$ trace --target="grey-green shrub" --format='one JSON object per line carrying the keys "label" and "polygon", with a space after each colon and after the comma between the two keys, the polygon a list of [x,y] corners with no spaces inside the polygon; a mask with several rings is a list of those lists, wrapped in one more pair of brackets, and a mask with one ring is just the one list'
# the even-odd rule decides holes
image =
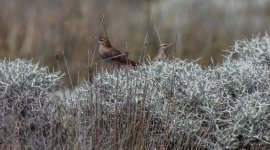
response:
{"label": "grey-green shrub", "polygon": [[[147,65],[143,65],[135,69],[122,69],[109,72],[105,71],[97,75],[93,83],[88,83],[79,90],[80,100],[96,103],[105,108],[105,112],[113,114],[117,111],[121,112],[121,116],[129,116],[128,111],[124,108],[132,103],[137,105],[137,113],[140,114],[142,110],[151,115],[153,123],[147,124],[153,126],[158,119],[158,129],[168,128],[170,133],[170,141],[177,144],[177,138],[181,138],[183,132],[189,135],[193,135],[202,147],[210,149],[224,149],[247,148],[256,145],[265,145],[269,147],[270,143],[270,96],[270,77],[269,65],[270,55],[270,40],[267,35],[262,38],[257,37],[251,40],[237,41],[230,54],[237,53],[238,58],[233,60],[232,55],[228,55],[223,64],[210,68],[202,68],[194,62],[175,59],[168,62],[154,62]],[[161,135],[154,135],[145,140],[159,142],[161,141],[157,139],[164,137]],[[148,136],[151,131],[145,129],[145,136]],[[143,102],[145,107],[141,108]],[[165,135],[165,132],[160,133]]]}
{"label": "grey-green shrub", "polygon": [[19,59],[13,61],[7,60],[0,60],[0,120],[1,124],[0,145],[1,149],[42,149],[63,148],[66,139],[61,117],[62,109],[62,105],[59,97],[53,95],[53,91],[57,89],[61,84],[61,79],[62,75],[58,72],[53,73],[49,73],[48,68],[41,67],[37,64],[33,64],[31,61]]}
{"label": "grey-green shrub", "polygon": [[[213,67],[203,68],[192,61],[176,59],[166,62],[150,62],[148,66],[144,64],[136,68],[125,68],[103,71],[97,74],[92,83],[87,82],[80,87],[73,91],[68,103],[53,92],[61,85],[61,73],[49,73],[47,68],[40,67],[30,61],[17,59],[13,61],[0,60],[0,117],[1,124],[0,133],[0,147],[4,149],[28,148],[33,149],[85,149],[89,148],[96,149],[128,149],[132,148],[157,149],[250,149],[258,148],[270,149],[270,82],[269,78],[270,74],[269,67],[270,40],[267,35],[261,38],[257,37],[250,40],[237,41],[223,63]],[[237,54],[237,58],[233,60],[233,54]]]}

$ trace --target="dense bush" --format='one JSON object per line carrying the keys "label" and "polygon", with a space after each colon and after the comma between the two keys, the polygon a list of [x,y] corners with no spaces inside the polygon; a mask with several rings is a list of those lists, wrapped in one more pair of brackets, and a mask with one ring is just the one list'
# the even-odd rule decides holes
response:
{"label": "dense bush", "polygon": [[[268,35],[262,38],[255,38],[250,41],[245,40],[236,42],[231,54],[238,53],[238,59],[234,60],[231,55],[227,56],[223,64],[211,68],[203,69],[193,62],[184,61],[176,59],[168,62],[156,62],[133,69],[123,69],[99,73],[92,84],[89,83],[80,89],[79,99],[84,102],[83,107],[89,102],[99,108],[94,114],[107,123],[115,119],[107,116],[118,114],[122,120],[117,120],[120,126],[126,123],[126,118],[133,113],[139,115],[144,114],[143,118],[147,118],[147,124],[140,130],[143,130],[144,143],[152,143],[156,148],[164,143],[178,148],[183,144],[180,139],[187,135],[197,144],[202,148],[215,149],[222,149],[247,148],[256,145],[269,146],[270,140],[270,103],[269,68],[270,48]],[[136,138],[136,131],[134,130],[129,132]],[[156,134],[149,134],[157,131],[161,131]],[[136,106],[131,113],[132,106]],[[123,135],[120,132],[116,135]]]}
{"label": "dense bush", "polygon": [[61,73],[49,73],[47,68],[39,67],[38,64],[34,64],[30,61],[27,61],[18,59],[14,61],[0,60],[0,120],[1,124],[0,133],[0,145],[1,149],[49,149],[58,147],[59,149],[65,141],[63,126],[60,115],[61,111],[61,103],[57,96],[53,96],[52,91],[56,90],[61,84]]}
{"label": "dense bush", "polygon": [[[48,73],[47,68],[40,68],[29,61],[20,60],[0,62],[0,109],[1,113],[0,146],[5,149],[11,148],[50,149],[133,149],[137,148],[144,149],[270,149],[270,73],[269,66],[270,40],[267,35],[262,38],[257,37],[251,40],[238,41],[226,57],[223,63],[213,67],[203,68],[194,62],[176,59],[166,62],[152,62],[148,65],[144,64],[136,68],[124,68],[103,71],[97,74],[92,83],[88,82],[75,89],[67,99],[60,97],[53,92],[61,85],[61,73]],[[235,53],[237,58],[233,59]]]}

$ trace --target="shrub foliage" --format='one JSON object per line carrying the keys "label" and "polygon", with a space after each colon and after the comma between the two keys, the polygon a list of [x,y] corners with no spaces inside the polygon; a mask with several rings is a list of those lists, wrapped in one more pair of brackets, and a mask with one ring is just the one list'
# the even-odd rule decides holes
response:
{"label": "shrub foliage", "polygon": [[[224,63],[212,67],[204,68],[192,61],[176,59],[166,62],[150,62],[148,66],[144,64],[136,68],[123,68],[103,71],[97,74],[92,83],[86,82],[74,91],[67,100],[52,93],[61,83],[61,73],[48,73],[47,68],[40,68],[29,61],[20,60],[0,62],[0,77],[1,128],[0,145],[4,148],[16,148],[21,147],[38,149],[53,148],[88,149],[226,149],[270,149],[270,77],[269,65],[270,55],[270,39],[266,34],[263,38],[256,37],[250,40],[236,41],[234,46],[225,57]],[[238,57],[234,60],[235,53]]]}
{"label": "shrub foliage", "polygon": [[49,73],[47,68],[39,67],[38,64],[34,64],[30,61],[18,59],[14,61],[10,61],[4,60],[0,61],[0,120],[1,124],[0,133],[0,145],[1,149],[50,149],[62,146],[65,141],[64,130],[61,119],[59,115],[61,103],[53,101],[58,99],[52,96],[52,91],[57,89],[61,84],[61,73]]}

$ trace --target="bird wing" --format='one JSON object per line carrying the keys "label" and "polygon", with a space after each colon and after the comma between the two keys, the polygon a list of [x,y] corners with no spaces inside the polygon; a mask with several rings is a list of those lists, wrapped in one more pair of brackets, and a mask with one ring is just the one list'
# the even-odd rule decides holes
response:
{"label": "bird wing", "polygon": [[124,54],[122,53],[118,50],[112,47],[111,48],[108,52],[108,53],[110,60],[115,61],[122,64],[128,64],[134,66],[140,65],[139,64],[139,63],[135,61],[128,59],[128,58],[127,54]]}
{"label": "bird wing", "polygon": [[104,52],[102,57],[104,58],[102,59],[106,59],[112,61],[116,61],[122,63],[127,63],[127,57],[126,55],[122,53],[118,50],[112,47],[108,50],[109,51]]}

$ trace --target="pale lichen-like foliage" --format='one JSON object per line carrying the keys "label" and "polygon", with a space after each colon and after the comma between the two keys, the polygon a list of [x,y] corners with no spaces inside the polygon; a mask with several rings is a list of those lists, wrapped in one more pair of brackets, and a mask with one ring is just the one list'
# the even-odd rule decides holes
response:
{"label": "pale lichen-like foliage", "polygon": [[1,60],[0,63],[0,92],[2,97],[5,96],[12,96],[8,94],[13,94],[13,92],[21,93],[24,91],[31,91],[34,95],[39,93],[43,91],[50,91],[55,90],[58,86],[59,88],[61,80],[62,74],[61,76],[60,72],[50,73],[49,72],[47,67],[43,68],[45,67],[40,68],[38,64],[34,64],[30,61],[18,59],[17,59],[13,61],[7,60]]}
{"label": "pale lichen-like foliage", "polygon": [[7,60],[0,60],[0,120],[1,124],[0,145],[0,149],[50,149],[55,148],[60,149],[64,148],[63,145],[58,145],[59,142],[63,142],[64,136],[63,127],[61,123],[60,114],[62,110],[60,101],[58,96],[54,95],[53,91],[57,90],[60,85],[61,87],[61,76],[60,72],[50,73],[47,67],[41,67],[37,64],[35,64],[27,60],[17,59],[13,61]]}
{"label": "pale lichen-like foliage", "polygon": [[[270,145],[270,139],[270,73],[269,69],[270,61],[270,40],[267,35],[261,38],[257,37],[250,40],[237,41],[232,49],[225,59],[224,63],[213,67],[204,69],[194,62],[177,59],[167,62],[154,62],[147,65],[143,65],[135,69],[123,69],[111,71],[105,71],[97,75],[93,83],[88,83],[79,90],[79,100],[98,103],[111,113],[121,110],[122,115],[128,115],[128,111],[123,108],[131,103],[137,104],[137,108],[138,112],[144,111],[150,114],[154,120],[159,120],[161,130],[164,126],[170,128],[171,141],[176,141],[182,132],[193,135],[199,140],[201,145],[210,149],[224,149],[245,148],[255,144]],[[237,54],[237,58],[233,59],[233,53]]]}
{"label": "pale lichen-like foliage", "polygon": [[53,93],[61,84],[62,75],[58,72],[49,73],[47,68],[42,67],[29,61],[18,59],[12,61],[0,60],[0,122],[2,122],[0,138],[1,148],[8,149],[17,149],[22,147],[26,149],[68,149],[70,145],[76,145],[78,149],[85,149],[89,147],[100,149],[110,149],[116,145],[123,148],[128,145],[137,146],[143,146],[147,149],[158,149],[160,145],[166,145],[172,149],[179,149],[188,147],[192,150],[196,147],[211,149],[243,149],[263,147],[270,148],[270,73],[269,69],[270,51],[270,39],[266,34],[263,38],[257,37],[250,40],[237,41],[233,47],[225,57],[224,63],[211,67],[203,68],[195,62],[177,59],[165,62],[151,62],[147,65],[143,64],[136,68],[126,68],[107,70],[98,73],[92,82],[87,82],[73,92],[68,102]]}

